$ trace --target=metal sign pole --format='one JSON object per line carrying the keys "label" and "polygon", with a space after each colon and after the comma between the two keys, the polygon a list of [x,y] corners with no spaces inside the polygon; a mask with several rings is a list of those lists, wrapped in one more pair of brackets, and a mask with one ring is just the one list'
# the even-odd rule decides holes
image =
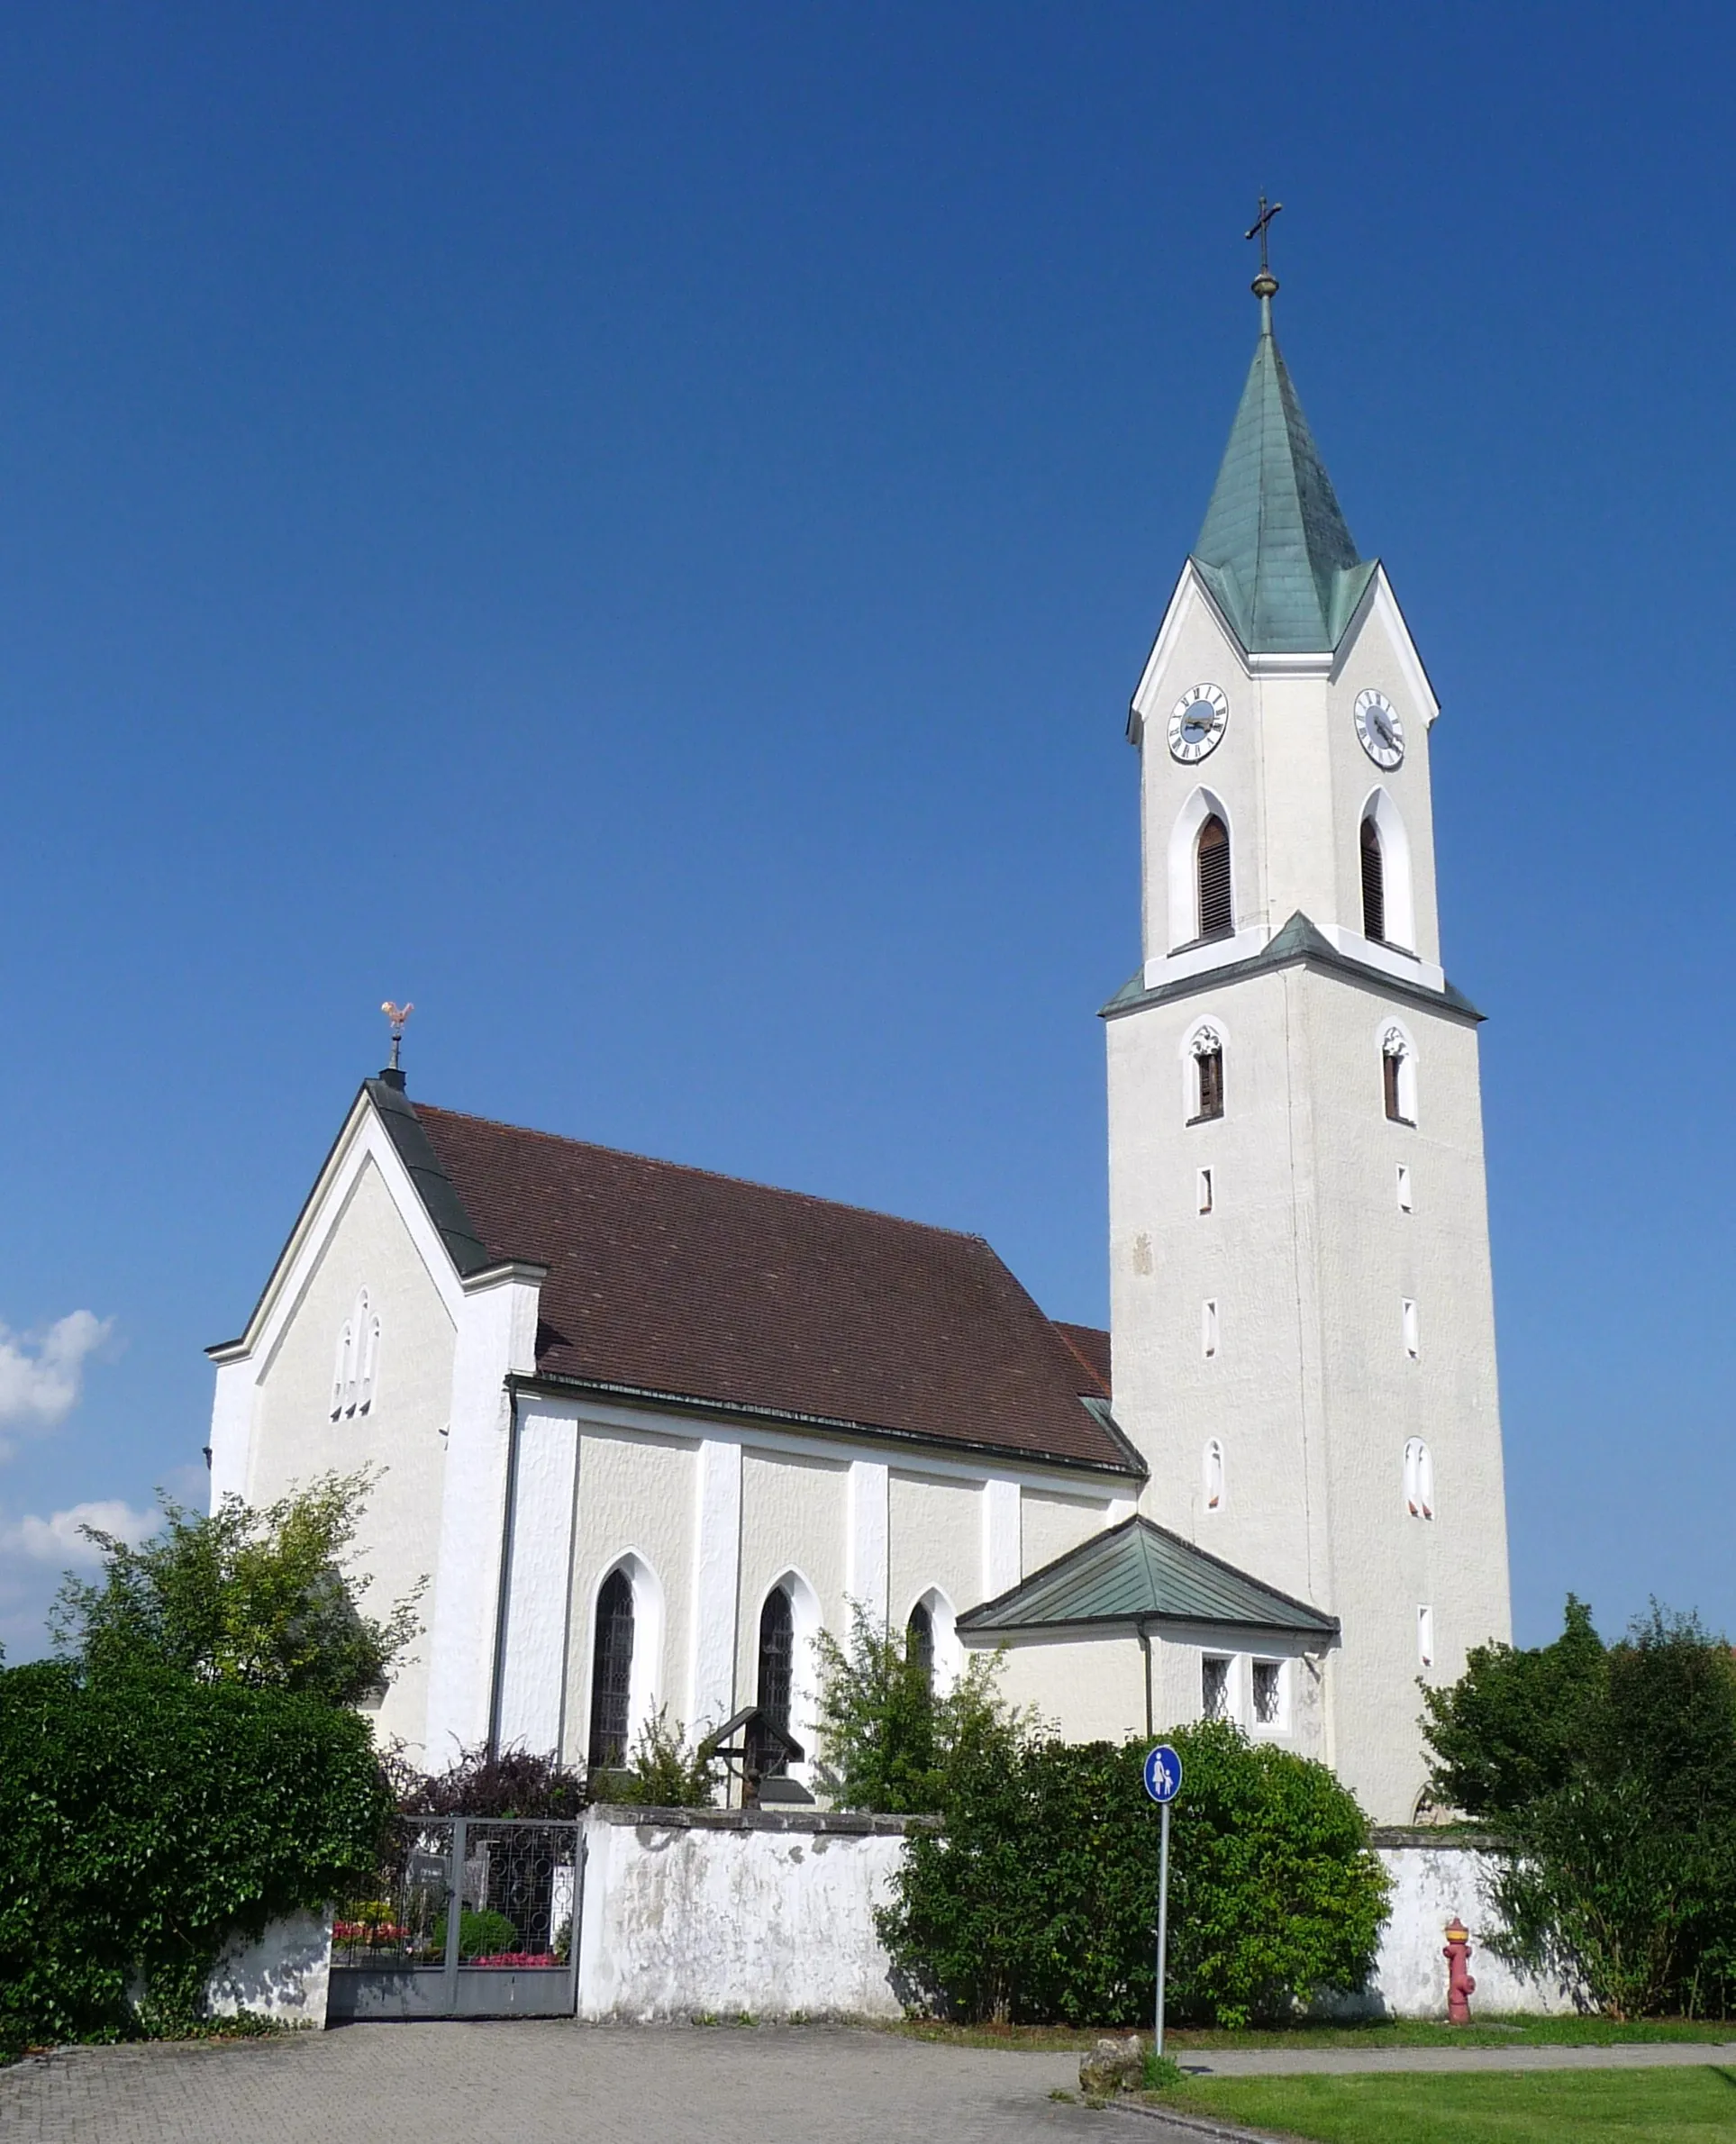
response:
{"label": "metal sign pole", "polygon": [[1161,1806],[1159,1894],[1157,1939],[1154,2055],[1160,2058],[1164,2051],[1166,1967],[1170,1814],[1170,1804],[1166,1801]]}

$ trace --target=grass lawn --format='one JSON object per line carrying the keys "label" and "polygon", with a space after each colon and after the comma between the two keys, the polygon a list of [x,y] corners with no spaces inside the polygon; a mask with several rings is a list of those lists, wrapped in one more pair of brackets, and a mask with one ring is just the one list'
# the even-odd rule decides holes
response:
{"label": "grass lawn", "polygon": [[[1684,2041],[1725,2044],[1736,2042],[1736,2019],[1720,2021],[1652,2020],[1622,2025],[1600,2017],[1568,2016],[1517,2020],[1481,2019],[1462,2029],[1428,2021],[1396,2021],[1360,2025],[1305,2025],[1239,2031],[1173,2028],[1165,2034],[1168,2046],[1179,2057],[1190,2049],[1327,2048],[1364,2049],[1417,2047],[1504,2047],[1535,2045],[1606,2045],[1631,2042]],[[1086,2050],[1106,2033],[1137,2031],[1150,2038],[1150,2019],[1115,2028],[1095,2027],[956,2025],[923,2020],[906,2020],[885,2028],[901,2036],[953,2045],[1041,2052]]]}
{"label": "grass lawn", "polygon": [[1736,2139],[1736,2071],[1708,2067],[1664,2069],[1493,2073],[1472,2075],[1395,2074],[1194,2082],[1154,2103],[1327,2144],[1703,2144]]}

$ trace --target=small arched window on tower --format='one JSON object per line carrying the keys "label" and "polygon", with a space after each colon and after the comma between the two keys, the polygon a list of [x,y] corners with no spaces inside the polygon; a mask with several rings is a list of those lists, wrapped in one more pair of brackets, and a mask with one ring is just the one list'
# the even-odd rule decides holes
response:
{"label": "small arched window on tower", "polygon": [[588,1762],[594,1768],[619,1769],[626,1761],[631,1724],[630,1715],[634,1633],[634,1600],[632,1582],[626,1572],[617,1568],[609,1575],[598,1594],[595,1631]]}
{"label": "small arched window on tower", "polygon": [[1207,1440],[1203,1456],[1203,1482],[1204,1507],[1208,1513],[1222,1510],[1225,1495],[1225,1464],[1223,1445],[1220,1440],[1214,1438]]}
{"label": "small arched window on tower", "polygon": [[1384,943],[1386,936],[1386,911],[1384,858],[1379,832],[1372,815],[1361,822],[1359,842],[1360,873],[1364,937],[1374,942]]}
{"label": "small arched window on tower", "polygon": [[1416,1077],[1414,1054],[1407,1036],[1395,1023],[1386,1030],[1381,1042],[1385,1114],[1389,1122],[1410,1125],[1416,1123]]}
{"label": "small arched window on tower", "polygon": [[1217,1030],[1208,1024],[1197,1028],[1188,1046],[1194,1067],[1195,1107],[1191,1123],[1223,1117],[1224,1110],[1224,1068],[1222,1038]]}
{"label": "small arched window on tower", "polygon": [[1198,937],[1202,940],[1232,934],[1233,928],[1230,840],[1225,822],[1213,812],[1202,822],[1196,842]]}
{"label": "small arched window on tower", "polygon": [[1406,1508],[1412,1517],[1432,1522],[1434,1515],[1434,1482],[1432,1453],[1426,1440],[1413,1437],[1405,1443],[1404,1459],[1404,1476]]}
{"label": "small arched window on tower", "polygon": [[[757,1669],[756,1703],[761,1714],[771,1724],[787,1735],[790,1730],[795,1667],[795,1631],[793,1605],[788,1591],[780,1585],[767,1596],[760,1615]],[[750,1764],[762,1775],[786,1771],[787,1758],[768,1739],[750,1756]]]}
{"label": "small arched window on tower", "polygon": [[934,1684],[935,1649],[932,1614],[925,1602],[920,1601],[911,1610],[906,1627],[906,1658],[910,1664],[917,1668],[925,1685],[932,1691]]}

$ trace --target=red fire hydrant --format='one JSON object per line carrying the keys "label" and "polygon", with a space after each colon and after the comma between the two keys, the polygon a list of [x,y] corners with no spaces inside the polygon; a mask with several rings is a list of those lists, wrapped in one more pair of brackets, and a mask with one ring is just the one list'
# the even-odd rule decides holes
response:
{"label": "red fire hydrant", "polygon": [[1470,2021],[1469,1998],[1476,1989],[1476,1981],[1467,1969],[1470,1949],[1468,1931],[1456,1914],[1446,1929],[1447,1943],[1442,1954],[1449,1965],[1448,2015],[1450,2024],[1464,2025]]}

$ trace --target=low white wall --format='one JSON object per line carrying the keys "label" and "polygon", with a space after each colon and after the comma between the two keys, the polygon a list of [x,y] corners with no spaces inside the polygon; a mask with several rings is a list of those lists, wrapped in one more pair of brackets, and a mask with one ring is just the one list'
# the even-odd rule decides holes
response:
{"label": "low white wall", "polygon": [[872,1911],[886,1901],[912,1820],[807,1811],[672,1812],[597,1807],[586,1813],[578,1995],[580,2019],[644,2021],[748,2013],[759,2017],[901,2014]]}
{"label": "low white wall", "polygon": [[305,1912],[268,1923],[260,1939],[236,1938],[226,1949],[206,1982],[206,2012],[214,2017],[249,2012],[322,2030],[325,2027],[332,1948],[332,1917]]}
{"label": "low white wall", "polygon": [[1376,1832],[1376,1849],[1392,1880],[1389,1917],[1384,1929],[1375,1971],[1362,1996],[1335,2007],[1339,2013],[1445,2019],[1447,2005],[1446,1926],[1457,1914],[1471,1937],[1470,1973],[1477,1985],[1471,2003],[1473,2017],[1480,2014],[1558,2014],[1577,2008],[1572,1989],[1521,1973],[1489,1951],[1486,1939],[1499,1923],[1488,1899],[1493,1857],[1475,1845],[1431,1839],[1427,1831],[1386,1831]]}

